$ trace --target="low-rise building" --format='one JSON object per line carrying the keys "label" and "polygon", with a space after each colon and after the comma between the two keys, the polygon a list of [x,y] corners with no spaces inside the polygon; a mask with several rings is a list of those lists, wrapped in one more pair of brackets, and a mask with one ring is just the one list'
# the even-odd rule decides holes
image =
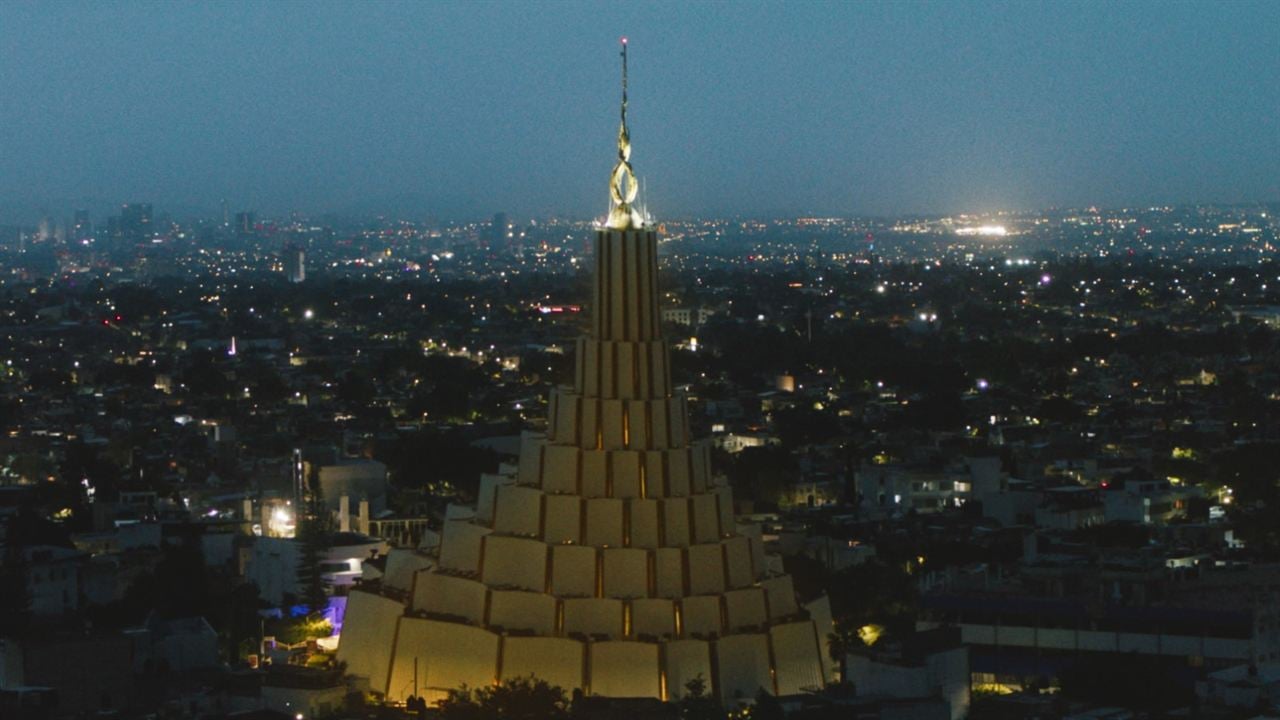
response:
{"label": "low-rise building", "polygon": [[850,653],[846,658],[846,681],[851,682],[860,696],[890,698],[896,700],[921,699],[935,699],[943,701],[947,707],[949,720],[960,720],[968,716],[970,705],[970,669],[968,648],[961,643],[960,633],[953,628],[941,628],[916,634],[883,650],[876,648],[864,653]]}

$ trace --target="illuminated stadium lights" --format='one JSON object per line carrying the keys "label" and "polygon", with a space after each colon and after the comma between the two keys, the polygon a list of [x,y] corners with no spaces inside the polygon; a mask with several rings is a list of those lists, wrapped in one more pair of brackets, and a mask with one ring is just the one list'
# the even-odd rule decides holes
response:
{"label": "illuminated stadium lights", "polygon": [[1007,235],[1008,231],[1006,227],[1002,225],[982,225],[984,226],[956,228],[955,233],[958,235],[967,236],[1003,237]]}

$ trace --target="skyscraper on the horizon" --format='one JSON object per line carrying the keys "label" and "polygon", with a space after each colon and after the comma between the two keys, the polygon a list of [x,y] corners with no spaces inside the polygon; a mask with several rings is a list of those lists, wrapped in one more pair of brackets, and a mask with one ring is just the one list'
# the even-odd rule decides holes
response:
{"label": "skyscraper on the horizon", "polygon": [[81,209],[74,211],[72,238],[77,241],[81,241],[89,238],[92,234],[92,227],[90,221],[90,215],[88,210]]}
{"label": "skyscraper on the horizon", "polygon": [[304,248],[292,243],[285,245],[284,252],[283,265],[286,276],[291,283],[299,283],[304,282],[306,277],[305,256]]}
{"label": "skyscraper on the horizon", "polygon": [[510,249],[511,242],[510,238],[511,234],[510,222],[506,213],[499,212],[493,216],[489,230],[488,247],[489,251],[504,252]]}
{"label": "skyscraper on the horizon", "polygon": [[237,236],[245,237],[252,236],[256,231],[256,217],[254,212],[250,211],[236,212],[235,219],[235,225],[234,229]]}
{"label": "skyscraper on the horizon", "polygon": [[760,526],[736,521],[731,488],[711,470],[709,441],[690,439],[687,397],[672,384],[668,342],[661,337],[656,232],[633,206],[637,192],[626,120],[626,52],[624,40],[622,115],[608,221],[594,233],[595,273],[591,329],[577,341],[573,384],[553,390],[546,433],[525,433],[517,466],[482,478],[475,508],[451,507],[438,541],[425,557],[405,550],[389,556],[383,593],[357,591],[350,593],[338,655],[349,671],[395,702],[417,694],[434,703],[459,686],[477,687],[532,675],[571,691],[608,697],[678,699],[688,683],[700,675],[723,701],[754,698],[761,691],[789,695],[825,685],[835,673],[825,648],[832,621],[825,596],[802,605],[778,555],[766,553]]}
{"label": "skyscraper on the horizon", "polygon": [[124,240],[131,242],[141,242],[150,239],[153,231],[153,209],[150,203],[132,203],[123,205],[121,209],[119,228]]}

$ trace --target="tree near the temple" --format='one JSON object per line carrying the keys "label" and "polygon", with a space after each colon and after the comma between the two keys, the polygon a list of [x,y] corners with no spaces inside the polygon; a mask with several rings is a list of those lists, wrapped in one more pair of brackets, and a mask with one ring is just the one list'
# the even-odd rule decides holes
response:
{"label": "tree near the temple", "polygon": [[309,488],[308,496],[297,510],[297,541],[299,545],[299,561],[297,567],[297,584],[301,602],[313,613],[321,612],[328,606],[328,597],[324,585],[321,565],[328,549],[330,529],[329,515],[324,503],[317,471],[313,469],[308,482]]}
{"label": "tree near the temple", "polygon": [[707,681],[699,674],[685,684],[685,694],[677,703],[678,714],[681,720],[725,720],[726,712],[714,696],[710,695],[707,690]]}
{"label": "tree near the temple", "polygon": [[449,691],[447,696],[439,704],[439,716],[444,720],[565,720],[569,718],[569,701],[563,689],[533,677],[522,677],[508,680],[492,687],[470,688],[466,686]]}

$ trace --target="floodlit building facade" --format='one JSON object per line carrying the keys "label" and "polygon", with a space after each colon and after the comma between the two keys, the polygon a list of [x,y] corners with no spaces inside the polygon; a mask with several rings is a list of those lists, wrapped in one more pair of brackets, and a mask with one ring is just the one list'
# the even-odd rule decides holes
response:
{"label": "floodlit building facade", "polygon": [[484,477],[475,510],[450,513],[437,544],[411,577],[350,594],[338,656],[352,673],[395,702],[416,694],[434,702],[461,685],[476,687],[530,674],[586,695],[675,699],[688,681],[701,676],[726,703],[759,693],[791,694],[825,685],[835,673],[826,648],[832,620],[825,597],[802,607],[778,556],[766,555],[759,526],[736,523],[730,487],[710,470],[710,442],[690,440],[686,397],[671,385],[668,342],[661,337],[655,232],[633,205],[636,194],[626,122],[624,44],[624,88],[618,162],[612,175],[612,213],[594,237],[595,281],[591,332],[577,341],[575,382],[552,393],[546,434],[525,434],[516,471]]}

